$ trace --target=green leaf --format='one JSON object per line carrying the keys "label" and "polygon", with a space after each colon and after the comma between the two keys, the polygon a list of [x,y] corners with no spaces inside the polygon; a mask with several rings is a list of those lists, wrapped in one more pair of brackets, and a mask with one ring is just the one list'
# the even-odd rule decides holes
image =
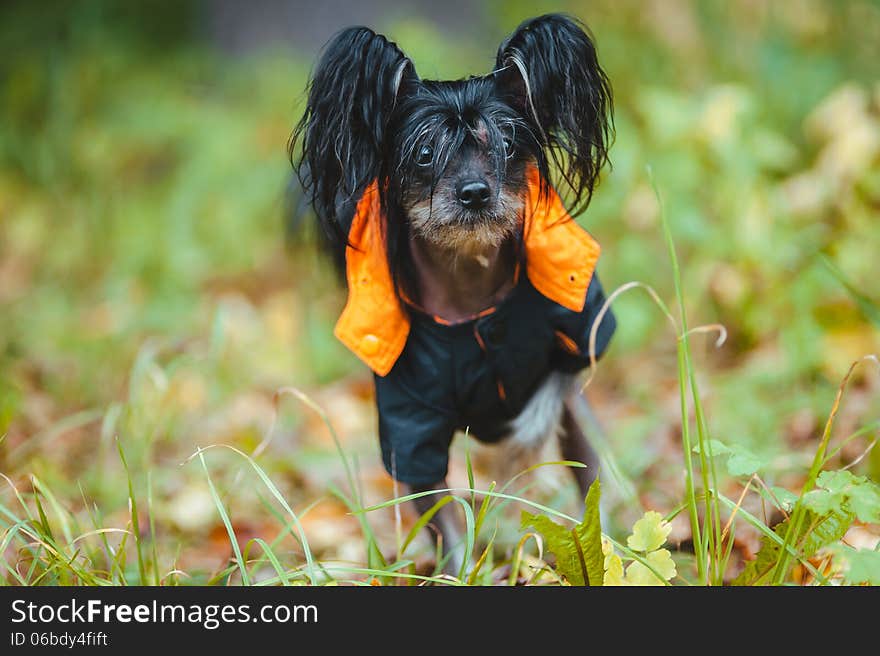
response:
{"label": "green leaf", "polygon": [[651,565],[665,579],[661,579],[642,563],[634,560],[626,569],[625,584],[640,586],[661,586],[676,575],[676,569],[669,550],[661,549],[647,554],[646,559]]}
{"label": "green leaf", "polygon": [[[732,449],[723,443],[716,439],[709,439],[704,442],[707,444],[707,454],[710,453],[714,456],[718,456],[732,453]],[[700,454],[700,445],[696,444],[692,449],[693,453]]]}
{"label": "green leaf", "polygon": [[755,473],[763,466],[764,462],[752,453],[744,450],[732,454],[727,462],[727,469],[730,475],[735,476],[750,476]]}
{"label": "green leaf", "polygon": [[522,510],[520,529],[524,530],[530,526],[542,535],[547,550],[556,556],[556,568],[560,574],[564,576],[571,585],[581,586],[586,585],[586,568],[579,555],[579,551],[574,542],[572,531],[556,523],[544,515],[534,515]]}
{"label": "green leaf", "polygon": [[847,470],[832,470],[830,471],[823,471],[819,473],[816,479],[816,486],[828,490],[829,492],[838,493],[844,492],[849,486],[856,482],[866,480],[863,478],[857,477]]}
{"label": "green leaf", "polygon": [[866,481],[864,484],[857,486],[851,491],[848,503],[849,507],[859,520],[868,523],[880,523],[880,487],[870,482]]}
{"label": "green leaf", "polygon": [[662,586],[663,582],[641,563],[637,561],[633,561],[626,569],[624,580],[624,585],[643,586]]}
{"label": "green leaf", "polygon": [[[852,524],[853,515],[839,508],[825,515],[819,515],[811,509],[806,509],[805,521],[802,522],[800,531],[792,543],[803,558],[809,558],[820,549],[840,540]],[[762,536],[762,545],[755,559],[747,564],[742,573],[732,581],[732,585],[767,585],[781,555],[782,545],[768,536]],[[784,539],[790,520],[786,519],[775,526],[772,532]]]}
{"label": "green leaf", "polygon": [[665,549],[660,549],[647,555],[646,559],[651,566],[667,581],[676,576],[677,572],[676,567],[669,550]]}
{"label": "green leaf", "polygon": [[[750,476],[763,467],[765,462],[748,449],[739,445],[735,445],[729,446],[715,439],[706,440],[707,445],[706,451],[716,457],[724,455],[728,456],[726,465],[728,472],[731,476]],[[700,445],[695,445],[692,450],[696,453],[700,454]]]}
{"label": "green leaf", "polygon": [[858,477],[845,470],[821,472],[817,478],[816,484],[819,489],[813,490],[806,494],[804,498],[805,506],[819,514],[831,512],[839,508],[843,508],[855,515],[859,520],[870,523],[880,523],[880,487],[864,477]]}
{"label": "green leaf", "polygon": [[875,551],[871,549],[856,549],[842,544],[835,548],[835,552],[847,565],[844,577],[848,582],[855,584],[866,583],[870,585],[880,585],[880,551]]}
{"label": "green leaf", "polygon": [[770,499],[774,503],[778,502],[781,506],[783,510],[787,512],[791,510],[798,499],[799,498],[797,494],[785,488],[776,486],[772,486],[771,489],[774,497]]}
{"label": "green leaf", "polygon": [[627,584],[626,582],[622,560],[619,555],[613,554],[607,558],[608,566],[603,579],[603,586],[622,586]]}
{"label": "green leaf", "polygon": [[615,553],[612,543],[607,540],[603,540],[602,545],[602,550],[605,557],[604,562],[604,570],[603,586],[621,586],[626,585],[624,578],[624,570],[621,557]]}
{"label": "green leaf", "polygon": [[671,525],[663,520],[663,516],[655,511],[648,511],[633,525],[633,534],[627,538],[627,546],[636,551],[647,552],[659,549],[665,542],[671,530]]}
{"label": "green leaf", "polygon": [[604,555],[602,549],[599,509],[600,486],[597,479],[591,486],[585,501],[584,521],[570,529],[556,523],[545,516],[522,512],[520,529],[524,530],[531,526],[542,535],[547,550],[556,556],[556,570],[572,585],[578,586],[591,585],[602,585],[604,574]]}
{"label": "green leaf", "polygon": [[599,504],[601,492],[600,484],[598,477],[591,485],[585,500],[585,510],[582,523],[575,527],[576,532],[583,551],[583,555],[588,574],[589,585],[601,585],[604,577],[604,556],[602,545],[601,526],[599,508]]}
{"label": "green leaf", "polygon": [[823,514],[831,512],[835,509],[843,507],[844,496],[838,493],[833,493],[827,490],[813,490],[804,495],[804,506],[818,514]]}

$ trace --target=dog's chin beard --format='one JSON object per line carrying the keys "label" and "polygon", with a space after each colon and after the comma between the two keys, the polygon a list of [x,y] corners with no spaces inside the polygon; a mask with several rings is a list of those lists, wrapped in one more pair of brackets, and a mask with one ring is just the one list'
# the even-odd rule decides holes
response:
{"label": "dog's chin beard", "polygon": [[443,250],[452,251],[462,254],[471,254],[476,255],[496,249],[515,233],[516,221],[479,220],[471,222],[457,222],[438,224],[429,224],[413,225],[413,231],[415,236]]}
{"label": "dog's chin beard", "polygon": [[413,204],[407,209],[412,235],[440,249],[477,257],[499,247],[517,232],[524,204],[521,196],[504,192],[499,195],[492,209],[477,212],[464,210],[458,206],[431,199]]}

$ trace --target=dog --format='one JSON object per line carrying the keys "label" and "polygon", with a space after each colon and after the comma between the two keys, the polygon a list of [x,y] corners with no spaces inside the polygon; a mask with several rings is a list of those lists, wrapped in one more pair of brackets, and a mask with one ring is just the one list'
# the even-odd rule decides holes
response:
{"label": "dog", "polygon": [[[606,299],[595,270],[600,250],[595,240],[571,218],[588,206],[614,136],[612,90],[588,31],[570,16],[549,14],[526,21],[501,43],[491,73],[452,81],[422,80],[399,46],[365,26],[345,29],[329,41],[309,81],[305,111],[290,137],[288,151],[327,246],[346,279],[349,295],[334,334],[373,371],[382,457],[386,470],[412,494],[446,488],[449,447],[455,432],[465,430],[480,441],[498,444],[512,454],[533,451],[554,435],[565,459],[586,463],[586,468],[572,468],[583,499],[596,475],[597,459],[575,418],[575,402],[581,398],[577,375],[604,353],[617,325],[607,310],[594,326]],[[444,571],[461,575],[467,565],[457,519],[451,503],[438,510],[429,528],[442,543]],[[413,500],[420,514],[433,507],[432,494]]]}

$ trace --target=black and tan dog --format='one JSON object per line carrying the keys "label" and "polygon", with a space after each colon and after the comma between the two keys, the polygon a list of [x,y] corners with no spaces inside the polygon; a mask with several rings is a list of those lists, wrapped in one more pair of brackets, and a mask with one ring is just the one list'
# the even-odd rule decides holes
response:
{"label": "black and tan dog", "polygon": [[[571,401],[579,395],[576,374],[589,366],[588,337],[605,299],[595,271],[600,246],[571,217],[588,205],[613,134],[611,89],[590,37],[572,18],[550,14],[525,22],[501,44],[492,73],[457,81],[422,81],[408,58],[391,42],[364,26],[343,30],[327,45],[310,82],[306,112],[290,140],[290,154],[331,249],[345,271],[349,297],[334,334],[374,371],[382,455],[386,469],[414,492],[445,487],[449,447],[455,431],[467,428],[474,437],[516,451],[540,446],[549,436],[558,436],[563,458],[587,463],[587,469],[573,469],[583,495],[596,474],[596,459],[574,417]],[[448,571],[458,572],[463,561],[455,518],[449,505],[436,515],[432,529],[442,537]],[[616,325],[608,312],[595,332],[595,356],[604,352]],[[415,502],[422,513],[436,501],[427,495]]]}

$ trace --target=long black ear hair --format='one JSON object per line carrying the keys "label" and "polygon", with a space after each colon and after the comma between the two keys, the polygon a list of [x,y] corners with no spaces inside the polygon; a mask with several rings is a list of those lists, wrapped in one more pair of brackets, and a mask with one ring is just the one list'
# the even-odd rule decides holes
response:
{"label": "long black ear hair", "polygon": [[388,121],[394,107],[398,90],[403,79],[416,76],[411,63],[393,42],[365,27],[351,27],[340,32],[327,44],[309,83],[306,111],[293,132],[288,144],[290,158],[308,199],[316,213],[338,263],[344,256],[344,248],[356,204],[364,189],[379,174]]}
{"label": "long black ear hair", "polygon": [[496,75],[500,85],[520,107],[543,151],[538,154],[538,165],[547,181],[548,155],[562,181],[566,183],[573,195],[568,200],[571,215],[579,214],[589,203],[601,169],[608,160],[608,151],[614,136],[612,90],[608,79],[598,62],[595,46],[583,27],[573,18],[559,14],[548,14],[524,22],[500,45],[496,60]]}

